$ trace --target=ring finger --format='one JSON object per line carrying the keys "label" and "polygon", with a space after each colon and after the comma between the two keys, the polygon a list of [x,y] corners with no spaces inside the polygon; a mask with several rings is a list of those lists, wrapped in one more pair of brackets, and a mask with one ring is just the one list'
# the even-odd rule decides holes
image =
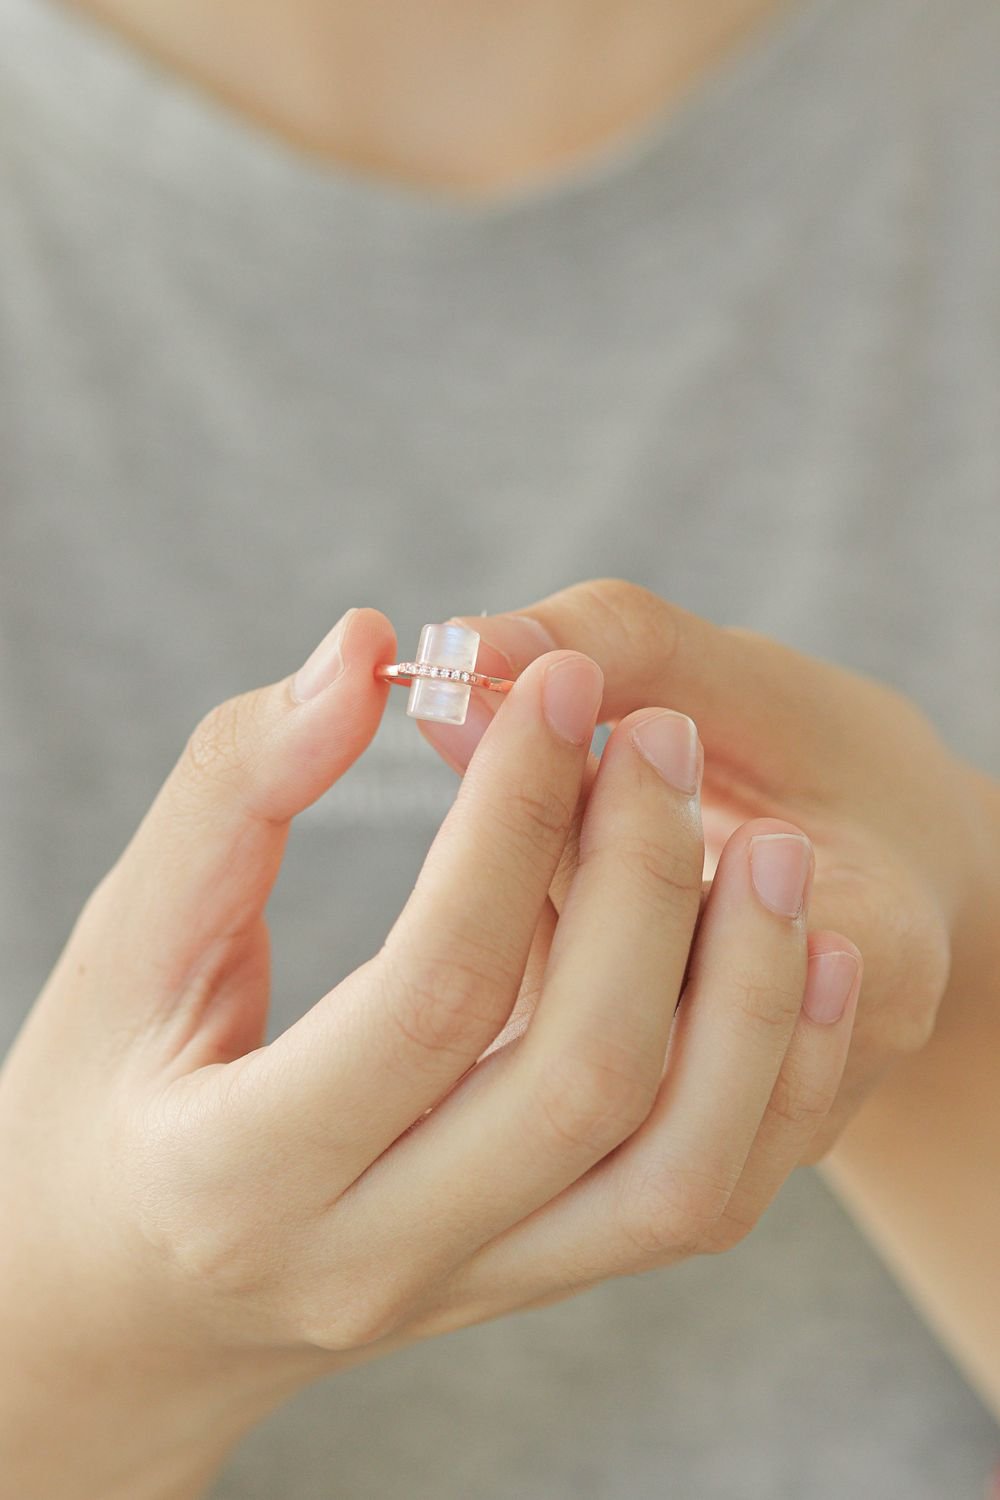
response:
{"label": "ring finger", "polygon": [[450,1281],[448,1303],[519,1305],[567,1284],[584,1284],[692,1254],[721,1218],[738,1183],[780,1073],[800,1012],[806,975],[807,948],[806,913],[813,866],[811,844],[795,826],[771,819],[754,821],[737,830],[724,849],[691,956],[688,978],[672,1030],[666,1063],[653,1108],[631,1138],[559,1197],[481,1248]]}

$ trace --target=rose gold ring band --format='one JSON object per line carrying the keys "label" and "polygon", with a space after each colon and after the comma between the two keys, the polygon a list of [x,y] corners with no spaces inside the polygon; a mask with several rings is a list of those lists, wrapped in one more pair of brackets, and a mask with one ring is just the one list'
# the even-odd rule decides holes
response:
{"label": "rose gold ring band", "polygon": [[452,681],[501,693],[509,693],[514,681],[482,673],[410,661],[375,667],[375,676],[387,682],[406,685],[414,678],[429,678]]}

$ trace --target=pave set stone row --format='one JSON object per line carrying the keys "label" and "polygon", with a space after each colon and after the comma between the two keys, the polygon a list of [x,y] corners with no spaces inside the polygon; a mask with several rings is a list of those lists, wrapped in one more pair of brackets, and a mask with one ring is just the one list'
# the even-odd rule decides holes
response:
{"label": "pave set stone row", "polygon": [[414,662],[403,662],[398,664],[396,669],[400,676],[437,678],[453,680],[470,683],[479,675],[475,672]]}

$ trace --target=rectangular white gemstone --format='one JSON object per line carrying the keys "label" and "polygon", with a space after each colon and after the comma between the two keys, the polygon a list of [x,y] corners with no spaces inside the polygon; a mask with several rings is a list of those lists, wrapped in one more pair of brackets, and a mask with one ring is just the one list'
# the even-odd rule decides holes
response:
{"label": "rectangular white gemstone", "polygon": [[[407,707],[407,715],[424,720],[462,725],[465,721],[472,688],[454,677],[415,678],[411,683]],[[415,660],[459,671],[474,671],[480,640],[479,633],[453,622],[438,624],[428,624],[423,627]]]}

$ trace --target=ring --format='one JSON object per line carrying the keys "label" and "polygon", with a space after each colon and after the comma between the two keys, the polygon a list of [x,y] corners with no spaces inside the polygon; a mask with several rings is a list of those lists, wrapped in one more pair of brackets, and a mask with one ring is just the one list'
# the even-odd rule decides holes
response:
{"label": "ring", "polygon": [[481,687],[493,692],[508,693],[514,681],[476,671],[476,662],[480,641],[478,633],[454,621],[441,624],[425,624],[421,630],[416,659],[375,667],[375,676],[381,681],[409,685],[408,715],[418,719],[460,725],[465,723],[472,687]]}

